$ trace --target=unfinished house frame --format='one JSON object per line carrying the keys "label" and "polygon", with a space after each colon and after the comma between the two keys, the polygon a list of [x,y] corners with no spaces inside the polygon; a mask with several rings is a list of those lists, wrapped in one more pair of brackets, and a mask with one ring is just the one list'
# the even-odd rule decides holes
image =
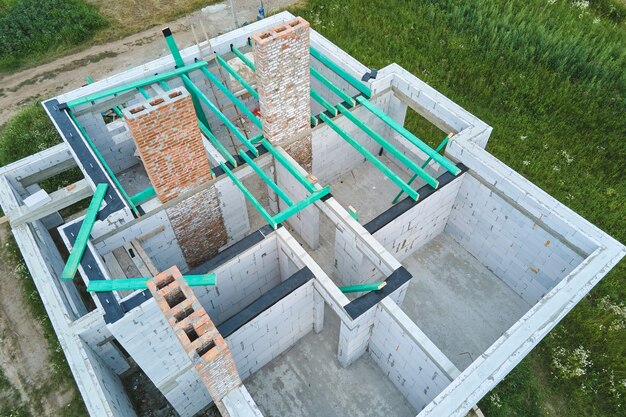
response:
{"label": "unfinished house frame", "polygon": [[[168,415],[195,416],[214,403],[224,416],[463,416],[525,356],[625,254],[625,247],[528,181],[484,150],[492,128],[394,63],[377,71],[366,67],[313,30],[306,21],[284,12],[179,51],[171,31],[163,31],[170,55],[45,101],[43,105],[64,142],[0,169],[0,201],[63,348],[90,415],[120,417],[143,415],[125,380],[129,373],[142,374],[150,394],[139,402],[167,408]],[[432,147],[404,127],[406,115],[412,110],[442,131]],[[42,182],[78,165],[85,179],[50,194],[43,189]]]}

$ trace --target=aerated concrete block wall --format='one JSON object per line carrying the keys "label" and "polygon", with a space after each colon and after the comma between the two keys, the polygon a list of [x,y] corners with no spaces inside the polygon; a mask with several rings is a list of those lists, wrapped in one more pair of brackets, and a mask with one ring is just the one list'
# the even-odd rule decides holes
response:
{"label": "aerated concrete block wall", "polygon": [[375,276],[378,277],[382,276],[372,261],[362,253],[358,246],[358,238],[351,230],[340,224],[337,224],[335,234],[335,260],[334,264],[335,270],[335,278],[343,285],[353,285],[371,282],[371,277]]}
{"label": "aerated concrete block wall", "polygon": [[182,417],[190,417],[209,404],[211,400],[208,392],[193,364],[153,298],[151,298],[129,312],[117,322],[107,325],[111,333],[131,356]]}
{"label": "aerated concrete block wall", "polygon": [[[327,185],[337,180],[342,176],[363,163],[369,163],[361,154],[326,124],[322,124],[312,130],[312,139],[313,159],[312,172],[319,180],[320,184]],[[348,134],[374,155],[378,155],[381,146],[362,130],[344,116],[337,116],[333,121]],[[386,131],[386,124],[376,116],[360,105],[352,113],[376,131],[382,134]],[[372,99],[373,103],[385,110],[390,93]]]}
{"label": "aerated concrete block wall", "polygon": [[466,174],[450,215],[445,231],[531,305],[537,302],[586,258],[587,254],[583,253],[560,236],[545,228],[540,222],[522,211],[503,196],[474,177]]}
{"label": "aerated concrete block wall", "polygon": [[276,236],[273,234],[268,236],[262,241],[238,255],[232,259],[209,272],[216,273],[217,286],[193,287],[194,293],[213,321],[218,325],[234,315],[281,282],[281,274],[279,266],[277,242]]}
{"label": "aerated concrete block wall", "polygon": [[93,352],[97,354],[101,360],[119,376],[130,368],[130,367],[122,352],[114,345],[113,340],[114,339],[103,318],[101,312],[96,310],[88,314],[93,316],[97,319],[91,321],[79,335],[83,342],[87,344]]}
{"label": "aerated concrete block wall", "polygon": [[369,345],[369,351],[371,356],[384,373],[415,408],[420,411],[451,383],[458,373],[454,366],[410,319],[392,301],[387,299],[377,307]]}
{"label": "aerated concrete block wall", "polygon": [[454,203],[464,178],[468,174],[460,174],[456,179],[442,187],[422,201],[418,200],[418,204],[389,223],[372,235],[400,262],[415,252],[419,248],[444,231]]}
{"label": "aerated concrete block wall", "polygon": [[315,295],[316,291],[312,279],[294,291],[266,310],[254,319],[226,338],[236,362],[241,378],[245,379],[260,369],[283,352],[295,344],[313,329],[316,320],[315,307],[318,300]]}

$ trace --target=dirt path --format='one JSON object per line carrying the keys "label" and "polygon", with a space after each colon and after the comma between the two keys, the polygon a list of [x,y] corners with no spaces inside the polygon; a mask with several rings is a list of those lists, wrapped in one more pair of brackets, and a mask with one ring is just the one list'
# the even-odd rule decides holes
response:
{"label": "dirt path", "polygon": [[[106,44],[96,45],[78,53],[61,58],[46,64],[1,77],[0,82],[0,127],[20,108],[36,99],[50,98],[65,91],[69,91],[85,84],[85,77],[89,75],[96,80],[139,65],[170,53],[167,49],[161,33],[161,27],[156,27],[120,40]],[[181,49],[195,43],[189,22],[200,17],[211,37],[227,32],[235,27],[231,11],[226,2],[222,2],[176,20],[168,25],[172,30]],[[259,0],[234,0],[239,24],[255,21]],[[265,0],[266,10],[276,10],[296,2],[292,0]]]}
{"label": "dirt path", "polygon": [[[43,398],[33,398],[34,392],[45,385],[46,376],[53,373],[49,361],[49,349],[48,344],[42,333],[41,326],[25,304],[23,290],[19,281],[20,277],[15,271],[15,265],[8,264],[4,258],[0,259],[0,366],[13,387],[18,391],[22,400],[29,405],[32,415],[58,416],[60,411],[73,398],[73,390],[70,385],[59,387],[52,393]],[[2,225],[0,229],[0,247],[6,247],[8,229]],[[39,414],[35,407],[38,403],[44,413]]]}

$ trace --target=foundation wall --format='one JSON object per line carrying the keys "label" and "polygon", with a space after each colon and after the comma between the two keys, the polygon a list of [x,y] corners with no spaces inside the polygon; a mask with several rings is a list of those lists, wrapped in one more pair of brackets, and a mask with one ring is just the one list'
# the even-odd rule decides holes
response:
{"label": "foundation wall", "polygon": [[466,249],[531,305],[537,302],[577,266],[585,259],[552,233],[548,231],[530,217],[508,202],[474,177],[466,175],[454,204],[445,230]]}
{"label": "foundation wall", "polygon": [[275,304],[238,330],[226,339],[234,356],[240,374],[243,380],[260,369],[283,352],[295,344],[313,329],[316,317],[315,312],[316,299],[313,281],[309,281]]}
{"label": "foundation wall", "polygon": [[110,331],[182,417],[191,417],[200,410],[211,402],[209,394],[197,371],[153,298],[127,313],[123,318],[112,324],[107,325]]}
{"label": "foundation wall", "polygon": [[371,356],[381,369],[413,406],[416,410],[420,411],[451,383],[458,371],[409,318],[391,300],[385,300],[383,305],[377,307],[369,345],[369,351]]}
{"label": "foundation wall", "polygon": [[193,287],[194,293],[213,321],[217,326],[240,311],[259,297],[277,285],[281,282],[281,275],[279,266],[276,235],[272,235],[267,237],[261,242],[211,271],[216,274],[217,286]]}

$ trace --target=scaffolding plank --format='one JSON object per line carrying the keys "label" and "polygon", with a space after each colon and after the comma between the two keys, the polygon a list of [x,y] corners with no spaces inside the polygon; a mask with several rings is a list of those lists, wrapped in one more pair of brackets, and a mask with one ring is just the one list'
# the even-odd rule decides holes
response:
{"label": "scaffolding plank", "polygon": [[393,182],[406,192],[412,198],[417,201],[419,197],[418,193],[414,190],[396,174],[382,162],[375,157],[370,151],[365,148],[324,114],[320,114],[320,118],[326,123],[345,140],[355,149],[360,153],[389,178]]}
{"label": "scaffolding plank", "polygon": [[61,279],[66,280],[73,280],[84,253],[93,227],[96,221],[98,212],[106,194],[108,188],[108,184],[98,184],[85,216],[82,223],[66,264],[61,275]]}

